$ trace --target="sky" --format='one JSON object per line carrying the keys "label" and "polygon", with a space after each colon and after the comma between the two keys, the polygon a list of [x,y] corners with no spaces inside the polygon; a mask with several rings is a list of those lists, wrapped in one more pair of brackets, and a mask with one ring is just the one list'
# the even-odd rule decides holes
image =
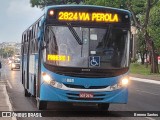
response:
{"label": "sky", "polygon": [[43,13],[43,12],[40,8],[32,7],[31,8],[30,0],[2,0],[0,4],[0,43],[5,42],[16,42],[20,43],[21,41],[21,37],[23,32],[26,29],[40,17]]}

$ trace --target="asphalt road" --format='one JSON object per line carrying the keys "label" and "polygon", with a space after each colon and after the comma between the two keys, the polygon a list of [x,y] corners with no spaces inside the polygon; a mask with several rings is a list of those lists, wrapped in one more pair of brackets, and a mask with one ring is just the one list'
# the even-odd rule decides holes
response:
{"label": "asphalt road", "polygon": [[[116,112],[113,111],[160,111],[160,85],[153,84],[149,83],[145,83],[141,82],[131,81],[129,87],[129,99],[128,104],[111,104],[109,110],[113,117],[108,117],[105,112],[99,112],[95,106],[86,106],[88,107],[80,106],[72,106],[64,103],[60,104],[50,103],[48,105],[48,111],[52,111],[55,116],[56,117],[46,117],[45,120],[58,119],[58,120],[65,119],[76,120],[80,119],[87,120],[97,120],[101,119],[108,120],[160,120],[160,117],[121,117],[126,113]],[[14,111],[38,111],[38,110],[36,106],[36,100],[32,97],[28,98],[24,97],[23,87],[20,81],[20,71],[18,70],[11,71],[9,67],[9,65],[3,65],[2,73],[0,81],[1,80],[6,81],[7,87],[7,91]],[[44,118],[16,118],[19,120],[44,120]]]}

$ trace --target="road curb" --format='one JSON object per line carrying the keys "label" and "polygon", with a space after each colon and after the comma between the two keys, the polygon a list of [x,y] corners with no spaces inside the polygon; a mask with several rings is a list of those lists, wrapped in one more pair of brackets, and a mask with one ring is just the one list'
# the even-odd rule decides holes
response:
{"label": "road curb", "polygon": [[160,86],[160,81],[155,80],[151,79],[145,79],[133,77],[130,77],[130,80],[142,82],[154,84],[159,84]]}

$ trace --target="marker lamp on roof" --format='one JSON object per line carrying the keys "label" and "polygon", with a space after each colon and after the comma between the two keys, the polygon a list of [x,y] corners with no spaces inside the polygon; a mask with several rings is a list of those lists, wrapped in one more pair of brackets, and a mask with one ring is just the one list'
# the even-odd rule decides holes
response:
{"label": "marker lamp on roof", "polygon": [[53,16],[54,14],[54,10],[50,10],[49,13],[50,16]]}

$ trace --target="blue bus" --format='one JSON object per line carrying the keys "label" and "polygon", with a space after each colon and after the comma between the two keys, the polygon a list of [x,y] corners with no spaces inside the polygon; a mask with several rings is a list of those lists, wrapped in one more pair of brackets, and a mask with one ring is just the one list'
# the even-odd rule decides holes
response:
{"label": "blue bus", "polygon": [[47,6],[44,11],[44,13],[39,19],[23,32],[22,36],[21,53],[22,57],[21,64],[21,78],[24,89],[24,93],[26,97],[32,96],[36,97],[38,110],[47,109],[47,102],[61,102],[83,104],[91,104],[96,105],[99,110],[108,110],[110,103],[114,103],[123,104],[127,103],[128,97],[128,86],[129,78],[128,80],[129,62],[130,36],[130,12],[126,10],[100,6],[80,5],[59,5],[57,6]]}

